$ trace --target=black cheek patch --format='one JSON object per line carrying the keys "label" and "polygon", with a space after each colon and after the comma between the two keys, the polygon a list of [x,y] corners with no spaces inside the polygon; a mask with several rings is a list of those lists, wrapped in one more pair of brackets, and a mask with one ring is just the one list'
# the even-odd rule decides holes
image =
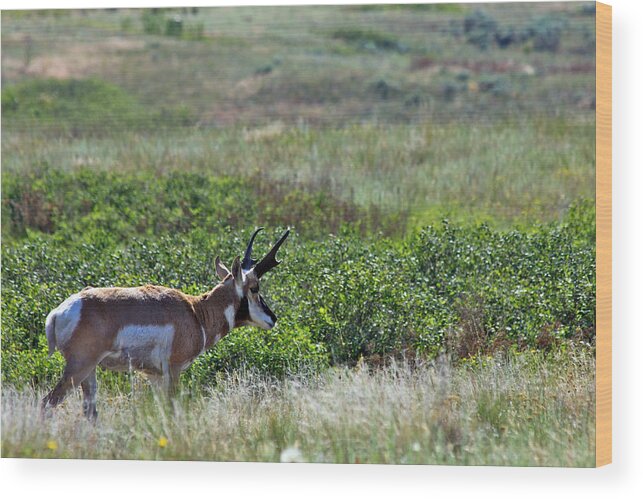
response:
{"label": "black cheek patch", "polygon": [[241,299],[239,308],[236,313],[235,318],[235,328],[242,325],[250,320],[249,308],[248,299],[245,297]]}

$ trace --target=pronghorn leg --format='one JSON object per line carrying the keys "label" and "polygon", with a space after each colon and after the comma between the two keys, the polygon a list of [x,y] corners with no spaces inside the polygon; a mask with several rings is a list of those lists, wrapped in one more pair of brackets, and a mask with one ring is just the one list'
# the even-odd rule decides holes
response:
{"label": "pronghorn leg", "polygon": [[163,374],[155,376],[152,379],[156,387],[162,391],[169,399],[176,395],[181,371],[180,367],[174,367],[167,365],[163,367]]}
{"label": "pronghorn leg", "polygon": [[150,383],[151,386],[154,390],[161,391],[164,385],[163,382],[163,375],[149,374],[150,373],[146,374],[147,378]]}
{"label": "pronghorn leg", "polygon": [[97,385],[95,367],[90,374],[81,382],[81,386],[83,394],[83,413],[87,419],[94,422],[97,418],[96,399]]}
{"label": "pronghorn leg", "polygon": [[77,386],[95,369],[95,365],[86,366],[86,365],[72,364],[68,363],[65,368],[61,379],[53,389],[42,399],[42,409],[45,410],[50,407],[54,407],[60,404],[64,399],[70,389]]}
{"label": "pronghorn leg", "polygon": [[180,367],[174,368],[164,365],[163,374],[148,375],[148,378],[154,390],[161,394],[169,399],[175,396],[178,390],[178,385],[181,371]]}
{"label": "pronghorn leg", "polygon": [[176,367],[170,366],[168,372],[166,389],[168,397],[173,397],[177,394],[178,390],[179,383],[181,371],[180,367]]}

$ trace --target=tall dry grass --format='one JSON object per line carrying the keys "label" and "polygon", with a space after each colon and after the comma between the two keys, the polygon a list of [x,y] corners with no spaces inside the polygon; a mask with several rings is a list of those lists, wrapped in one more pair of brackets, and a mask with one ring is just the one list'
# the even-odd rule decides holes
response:
{"label": "tall dry grass", "polygon": [[77,393],[48,417],[42,420],[37,403],[43,392],[5,387],[2,396],[2,456],[7,457],[248,461],[300,461],[304,462],[553,466],[592,466],[594,462],[594,357],[586,349],[559,354],[526,353],[500,358],[480,358],[462,362],[455,367],[446,362],[393,365],[373,372],[365,367],[332,370],[322,375],[273,380],[250,373],[237,373],[221,378],[216,387],[192,388],[171,403],[163,403],[146,387],[134,383],[132,393],[100,393],[98,424],[87,423],[81,416],[80,397]]}

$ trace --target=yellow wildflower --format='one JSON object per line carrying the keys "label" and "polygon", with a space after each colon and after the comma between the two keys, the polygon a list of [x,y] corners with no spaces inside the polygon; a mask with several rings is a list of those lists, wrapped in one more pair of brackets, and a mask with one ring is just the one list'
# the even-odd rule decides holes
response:
{"label": "yellow wildflower", "polygon": [[158,443],[159,447],[164,448],[166,447],[168,443],[168,439],[165,437],[163,436],[159,438]]}

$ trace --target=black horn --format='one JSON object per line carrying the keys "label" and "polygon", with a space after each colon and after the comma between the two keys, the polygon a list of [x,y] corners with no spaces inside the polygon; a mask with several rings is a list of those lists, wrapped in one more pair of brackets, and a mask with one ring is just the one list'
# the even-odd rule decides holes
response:
{"label": "black horn", "polygon": [[257,262],[251,258],[254,240],[256,236],[264,227],[259,227],[253,234],[249,242],[242,261],[241,266],[244,271],[248,271],[252,269],[252,268]]}
{"label": "black horn", "polygon": [[269,252],[260,262],[255,265],[254,270],[257,278],[261,278],[266,272],[277,266],[281,262],[276,260],[276,254],[278,250],[288,236],[290,231],[288,229],[275,244]]}

